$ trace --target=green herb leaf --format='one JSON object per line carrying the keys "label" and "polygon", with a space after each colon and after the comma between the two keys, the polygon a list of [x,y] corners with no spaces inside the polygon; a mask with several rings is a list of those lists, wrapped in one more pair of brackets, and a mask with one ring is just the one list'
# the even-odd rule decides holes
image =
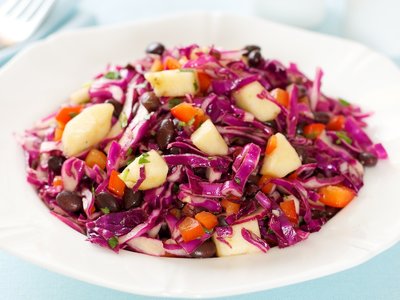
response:
{"label": "green herb leaf", "polygon": [[341,139],[336,142],[338,144],[340,144],[341,140],[345,141],[346,143],[350,144],[352,143],[352,139],[348,136],[346,132],[342,131],[337,131],[336,134],[339,139]]}
{"label": "green herb leaf", "polygon": [[173,193],[176,194],[179,192],[179,185],[175,183],[173,186]]}
{"label": "green herb leaf", "polygon": [[124,128],[127,126],[127,120],[128,122],[126,114],[123,111],[120,115],[119,120],[120,125],[123,129]]}
{"label": "green herb leaf", "polygon": [[196,80],[193,82],[193,85],[196,92],[198,89],[198,84]]}
{"label": "green herb leaf", "polygon": [[139,161],[138,163],[141,164],[150,163],[150,161],[146,158],[150,156],[149,155],[148,153],[144,153],[140,156]]}
{"label": "green herb leaf", "polygon": [[115,236],[111,238],[108,241],[108,245],[113,249],[119,244],[118,240]]}
{"label": "green herb leaf", "polygon": [[127,153],[126,151],[126,156],[130,156],[132,154],[133,150],[132,148],[128,148]]}
{"label": "green herb leaf", "polygon": [[240,178],[236,177],[235,176],[234,181],[238,184],[242,183],[241,182]]}
{"label": "green herb leaf", "polygon": [[168,106],[170,109],[178,105],[178,104],[182,103],[182,100],[178,98],[173,98],[168,101]]}
{"label": "green herb leaf", "polygon": [[204,232],[208,234],[211,234],[213,231],[213,229],[209,230],[207,228],[203,227]]}
{"label": "green herb leaf", "polygon": [[180,72],[194,72],[194,70],[190,69],[179,69]]}
{"label": "green herb leaf", "polygon": [[130,170],[127,168],[125,168],[121,174],[120,177],[124,182],[127,181],[127,178]]}
{"label": "green herb leaf", "polygon": [[340,98],[338,100],[341,105],[345,106],[349,106],[352,104],[350,103],[344,99]]}
{"label": "green herb leaf", "polygon": [[73,118],[79,114],[78,112],[70,112],[69,115],[72,119]]}
{"label": "green herb leaf", "polygon": [[109,214],[110,212],[109,208],[107,207],[103,207],[105,208],[101,208],[101,211],[105,214]]}
{"label": "green herb leaf", "polygon": [[107,73],[104,76],[105,78],[113,80],[118,79],[122,78],[121,77],[119,73],[120,72],[111,71]]}
{"label": "green herb leaf", "polygon": [[182,121],[179,121],[178,124],[178,126],[183,127],[187,126],[187,123]]}
{"label": "green herb leaf", "polygon": [[188,126],[194,125],[192,124],[195,122],[195,118],[190,119],[187,123]]}

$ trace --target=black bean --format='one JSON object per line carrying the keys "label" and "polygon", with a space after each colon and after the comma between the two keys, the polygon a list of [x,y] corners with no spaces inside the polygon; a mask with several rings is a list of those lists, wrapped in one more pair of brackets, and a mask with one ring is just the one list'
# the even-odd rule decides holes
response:
{"label": "black bean", "polygon": [[328,113],[324,112],[314,112],[314,121],[318,123],[326,124],[329,123],[330,119],[330,115]]}
{"label": "black bean", "polygon": [[171,147],[169,150],[171,154],[180,154],[181,152],[180,148],[176,147]]}
{"label": "black bean", "polygon": [[260,189],[258,185],[253,183],[250,183],[246,185],[245,190],[245,195],[250,197],[255,195],[259,190]]}
{"label": "black bean", "polygon": [[158,233],[159,240],[160,238],[161,240],[170,238],[171,236],[168,226],[166,224],[162,224],[160,229]]}
{"label": "black bean", "polygon": [[262,59],[262,56],[260,51],[258,50],[254,50],[250,52],[249,51],[248,58],[248,62],[249,66],[253,67],[257,67],[260,63]]}
{"label": "black bean", "polygon": [[57,195],[56,200],[57,204],[64,210],[73,213],[81,211],[83,207],[82,200],[83,199],[74,192],[68,191],[62,191]]}
{"label": "black bean", "polygon": [[161,150],[162,150],[166,149],[167,145],[172,141],[174,134],[174,130],[175,128],[173,123],[174,122],[169,119],[165,119],[161,121],[159,129],[156,134],[156,139],[157,143]]}
{"label": "black bean", "polygon": [[124,208],[127,210],[138,207],[142,204],[143,197],[140,191],[135,192],[134,193],[132,189],[128,188],[126,188],[123,196]]}
{"label": "black bean", "polygon": [[95,200],[95,204],[98,209],[103,209],[108,208],[110,212],[116,212],[120,210],[119,205],[116,198],[114,196],[107,192],[102,192],[97,195],[96,196]]}
{"label": "black bean", "polygon": [[203,243],[192,253],[191,252],[191,257],[196,258],[207,258],[214,257],[216,253],[216,247],[213,241],[209,239]]}
{"label": "black bean", "polygon": [[376,165],[378,160],[376,156],[374,154],[367,152],[363,152],[358,155],[358,159],[362,165],[370,167]]}
{"label": "black bean", "polygon": [[151,42],[146,48],[146,53],[153,54],[162,55],[165,50],[165,46],[162,44],[158,42]]}
{"label": "black bean", "polygon": [[248,55],[250,52],[255,50],[259,51],[262,49],[259,46],[255,45],[248,45],[243,48],[243,49],[247,51],[242,55],[247,56],[248,56]]}
{"label": "black bean", "polygon": [[106,103],[108,103],[112,104],[114,108],[113,115],[114,117],[118,118],[121,113],[122,109],[122,107],[123,107],[121,103],[113,99],[108,99],[110,100],[106,100]]}
{"label": "black bean", "polygon": [[145,108],[150,112],[155,111],[161,106],[161,103],[159,99],[155,94],[154,92],[147,92],[140,96],[140,101]]}
{"label": "black bean", "polygon": [[64,158],[60,156],[51,156],[48,161],[48,165],[49,169],[53,171],[55,174],[59,175],[61,172],[62,167],[64,160]]}
{"label": "black bean", "polygon": [[185,203],[177,199],[174,201],[176,207],[179,209],[182,209],[185,205]]}
{"label": "black bean", "polygon": [[228,223],[226,221],[224,216],[220,216],[216,219],[218,219],[218,222],[219,226],[228,226]]}

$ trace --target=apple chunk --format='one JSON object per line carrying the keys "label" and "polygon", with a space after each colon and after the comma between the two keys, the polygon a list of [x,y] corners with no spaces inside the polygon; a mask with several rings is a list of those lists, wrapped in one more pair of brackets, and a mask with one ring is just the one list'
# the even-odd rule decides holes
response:
{"label": "apple chunk", "polygon": [[145,168],[145,180],[139,185],[139,190],[146,190],[157,187],[161,186],[166,180],[168,172],[168,166],[163,158],[159,155],[157,151],[151,150],[150,152],[144,153],[129,164],[119,176],[129,188],[132,188],[140,178],[140,168],[143,167]]}
{"label": "apple chunk", "polygon": [[257,219],[238,224],[232,226],[232,236],[225,238],[225,241],[229,243],[230,246],[223,242],[217,239],[216,233],[213,234],[213,240],[216,246],[217,254],[218,257],[236,255],[252,253],[262,252],[259,248],[250,243],[244,239],[241,233],[242,227],[250,231],[254,234],[260,237],[260,232],[259,227]]}
{"label": "apple chunk", "polygon": [[281,178],[285,176],[296,169],[301,166],[301,161],[296,151],[286,138],[285,136],[280,133],[275,134],[276,140],[276,145],[273,151],[265,156],[262,167],[260,173],[263,175],[269,175],[269,176]]}
{"label": "apple chunk", "polygon": [[248,84],[241,88],[233,94],[235,100],[237,105],[244,110],[252,114],[259,120],[263,122],[268,121],[274,120],[281,111],[280,107],[271,101],[265,98],[265,95],[269,92],[257,81]]}
{"label": "apple chunk", "polygon": [[228,155],[228,147],[221,135],[211,120],[206,120],[196,131],[191,134],[191,140],[195,146],[201,150],[209,155]]}
{"label": "apple chunk", "polygon": [[113,105],[107,103],[102,104],[96,104],[85,109],[66,124],[62,137],[63,152],[68,157],[76,155],[100,142],[108,133],[110,131],[112,116],[114,109]]}
{"label": "apple chunk", "polygon": [[198,91],[197,73],[193,70],[179,69],[181,70],[167,70],[156,72],[150,72],[145,74],[145,78],[151,85],[154,90],[155,94],[159,97],[165,96],[168,97],[175,97],[184,96],[187,94],[194,94]]}

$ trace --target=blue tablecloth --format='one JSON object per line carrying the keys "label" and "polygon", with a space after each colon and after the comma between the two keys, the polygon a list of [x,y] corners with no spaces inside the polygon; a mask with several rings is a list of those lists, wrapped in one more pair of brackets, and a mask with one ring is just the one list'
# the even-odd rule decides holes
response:
{"label": "blue tablecloth", "polygon": [[[281,288],[229,298],[234,300],[247,299],[400,299],[400,244],[397,245],[360,266],[326,277]],[[115,300],[130,299],[151,299],[148,297],[136,296],[92,285],[50,272],[14,257],[4,252],[0,252],[0,299],[8,300],[29,299],[38,299],[42,300],[53,299],[111,299]],[[136,19],[155,16],[180,10],[222,10],[247,14],[253,14],[253,9],[250,1],[221,0],[217,1],[208,0],[198,1],[171,0],[165,1],[160,0],[132,1],[116,0],[112,1],[88,0],[82,0],[72,23],[76,27],[90,24],[94,16],[99,24],[107,24]],[[330,9],[323,24],[315,30],[328,33],[340,35],[340,18],[339,11],[340,5],[331,5],[338,1],[326,1],[330,3]]]}

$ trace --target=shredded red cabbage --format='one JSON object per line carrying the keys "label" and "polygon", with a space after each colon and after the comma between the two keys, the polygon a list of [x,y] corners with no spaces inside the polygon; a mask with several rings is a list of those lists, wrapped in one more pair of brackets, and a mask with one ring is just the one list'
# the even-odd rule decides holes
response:
{"label": "shredded red cabbage", "polygon": [[[365,118],[370,115],[362,112],[358,106],[343,99],[330,97],[322,93],[323,73],[319,67],[312,81],[293,63],[286,67],[278,61],[262,57],[259,47],[248,46],[241,50],[221,50],[214,47],[202,48],[197,45],[167,49],[159,43],[148,47],[146,56],[125,66],[108,66],[104,72],[95,76],[89,85],[86,95],[44,118],[20,137],[27,164],[27,180],[36,190],[53,215],[80,233],[85,234],[90,242],[117,251],[122,249],[158,256],[189,257],[205,257],[229,255],[221,250],[222,245],[234,251],[238,239],[256,247],[262,252],[267,252],[272,246],[288,247],[306,239],[310,233],[317,231],[344,206],[344,197],[355,196],[363,185],[364,167],[375,165],[379,159],[388,158],[382,143],[375,144],[365,131]],[[65,115],[62,109],[80,106],[78,112],[102,103],[112,103],[113,111],[109,132],[100,142],[90,145],[81,153],[68,157],[63,152],[64,146],[60,134],[76,114]],[[282,133],[302,163],[283,177],[267,173],[261,174],[264,161],[273,155],[267,143],[275,133]],[[182,72],[195,72],[194,92],[177,96],[159,95],[154,83],[145,79],[148,72],[162,72],[171,69],[178,69]],[[279,108],[279,114],[267,121],[258,120],[247,107],[238,103],[234,95],[257,81],[264,89],[253,101],[269,101]],[[209,155],[206,147],[198,147],[191,137],[206,119],[211,121],[227,146],[225,155]],[[154,175],[147,168],[147,153],[155,149],[168,168],[168,174],[163,182],[152,188],[142,188]],[[135,159],[139,161],[138,177],[130,187],[124,185],[130,175],[126,167],[134,163]],[[186,119],[172,111],[182,103],[190,104],[196,113]],[[255,231],[242,227],[236,237],[232,227],[257,222],[259,230]],[[217,222],[210,227],[202,221],[199,212],[208,212]],[[339,189],[342,193],[334,200],[330,189]],[[192,228],[183,228],[188,217],[192,222]]]}

